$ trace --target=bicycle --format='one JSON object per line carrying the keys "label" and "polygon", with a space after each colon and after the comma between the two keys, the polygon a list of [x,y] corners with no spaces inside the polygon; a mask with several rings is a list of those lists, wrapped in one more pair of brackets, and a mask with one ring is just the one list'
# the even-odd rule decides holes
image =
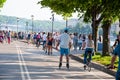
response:
{"label": "bicycle", "polygon": [[91,62],[87,59],[87,63],[85,67],[84,65],[84,70],[88,70],[90,73],[91,69],[91,65],[92,66]]}
{"label": "bicycle", "polygon": [[[87,63],[85,67],[84,65],[84,70],[88,70],[90,73],[92,65],[92,64],[90,60],[90,59],[87,58]],[[89,57],[92,53],[91,51],[88,51],[88,52]]]}

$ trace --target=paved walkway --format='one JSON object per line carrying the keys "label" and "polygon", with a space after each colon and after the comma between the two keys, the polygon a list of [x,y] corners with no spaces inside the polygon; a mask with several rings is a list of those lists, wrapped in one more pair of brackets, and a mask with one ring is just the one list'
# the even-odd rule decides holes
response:
{"label": "paved walkway", "polygon": [[98,70],[92,68],[92,70],[91,72],[85,71],[83,69],[83,64],[78,62],[71,59],[70,60],[70,70],[67,70],[66,68],[65,57],[63,61],[63,66],[61,70],[58,69],[59,56],[59,52],[55,50],[53,50],[53,55],[49,56],[41,49],[41,46],[39,49],[37,48],[33,45],[29,45],[25,43],[16,41],[9,45],[5,43],[6,44],[0,44],[0,80],[41,80],[59,80],[65,79],[64,80],[70,79],[69,80],[103,80],[115,80],[113,76],[107,74]]}

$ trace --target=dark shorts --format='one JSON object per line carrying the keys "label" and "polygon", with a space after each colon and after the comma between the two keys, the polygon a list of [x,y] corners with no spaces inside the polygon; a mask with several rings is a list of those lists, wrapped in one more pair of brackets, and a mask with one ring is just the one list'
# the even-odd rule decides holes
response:
{"label": "dark shorts", "polygon": [[37,39],[37,42],[40,42],[40,39]]}
{"label": "dark shorts", "polygon": [[49,40],[48,45],[52,46],[52,42],[50,41]]}
{"label": "dark shorts", "polygon": [[17,38],[17,36],[14,36],[14,38]]}
{"label": "dark shorts", "polygon": [[116,55],[120,56],[120,44],[116,46],[115,49],[114,51],[113,49],[113,54]]}

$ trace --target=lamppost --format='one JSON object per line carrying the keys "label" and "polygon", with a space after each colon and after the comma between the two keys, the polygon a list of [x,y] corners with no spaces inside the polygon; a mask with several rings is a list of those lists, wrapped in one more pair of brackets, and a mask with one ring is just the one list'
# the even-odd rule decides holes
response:
{"label": "lamppost", "polygon": [[17,34],[18,32],[18,26],[19,18],[17,18]]}
{"label": "lamppost", "polygon": [[54,14],[52,12],[52,33],[53,35],[53,31],[54,21]]}
{"label": "lamppost", "polygon": [[28,34],[28,22],[26,22],[27,32]]}
{"label": "lamppost", "polygon": [[31,15],[32,21],[32,34],[33,32],[33,28],[34,24],[33,26],[34,15]]}
{"label": "lamppost", "polygon": [[68,19],[66,19],[66,29],[68,26]]}

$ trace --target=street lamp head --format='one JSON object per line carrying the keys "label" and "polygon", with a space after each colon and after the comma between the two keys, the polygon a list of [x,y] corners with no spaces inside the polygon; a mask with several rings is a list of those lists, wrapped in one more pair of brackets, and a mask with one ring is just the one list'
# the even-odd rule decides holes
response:
{"label": "street lamp head", "polygon": [[17,16],[17,21],[18,23],[19,19]]}
{"label": "street lamp head", "polygon": [[31,15],[32,18],[34,18],[34,15]]}
{"label": "street lamp head", "polygon": [[52,21],[54,21],[54,14],[52,14]]}
{"label": "street lamp head", "polygon": [[54,16],[54,13],[52,13],[52,16]]}

